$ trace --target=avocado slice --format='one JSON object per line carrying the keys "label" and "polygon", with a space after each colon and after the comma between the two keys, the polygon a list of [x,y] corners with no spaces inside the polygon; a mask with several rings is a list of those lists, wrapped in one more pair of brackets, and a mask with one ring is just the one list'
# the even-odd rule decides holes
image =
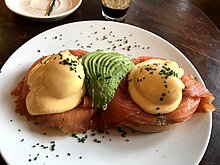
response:
{"label": "avocado slice", "polygon": [[108,104],[112,99],[113,98],[117,88],[121,81],[133,67],[135,65],[134,64],[131,60],[131,59],[122,54],[120,54],[116,52],[105,52],[102,50],[98,50],[94,52],[92,52],[87,54],[82,57],[82,63],[84,67],[85,71],[86,79],[86,84],[87,90],[90,96],[92,97],[94,106],[100,108],[106,109]]}

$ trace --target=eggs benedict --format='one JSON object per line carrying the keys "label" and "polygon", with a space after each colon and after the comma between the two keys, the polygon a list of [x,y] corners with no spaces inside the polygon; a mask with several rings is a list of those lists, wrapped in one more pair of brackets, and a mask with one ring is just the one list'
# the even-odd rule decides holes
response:
{"label": "eggs benedict", "polygon": [[165,59],[155,57],[141,56],[136,58],[132,59],[135,65],[128,74],[126,78],[122,80],[113,98],[105,111],[98,111],[94,117],[93,127],[104,130],[114,127],[126,127],[143,132],[151,133],[154,132],[160,132],[168,129],[179,123],[189,120],[195,112],[207,112],[214,111],[215,109],[211,102],[214,100],[214,96],[208,91],[208,89],[194,78],[186,73],[180,68],[176,62]]}
{"label": "eggs benedict", "polygon": [[93,115],[97,112],[96,108],[92,106],[92,99],[86,94],[85,83],[85,78],[84,69],[81,63],[81,57],[89,52],[81,50],[65,50],[55,54],[51,55],[42,57],[33,63],[27,72],[25,76],[16,87],[12,90],[11,95],[17,96],[16,105],[15,111],[21,115],[25,115],[29,119],[34,121],[43,127],[50,128],[55,128],[60,130],[65,133],[78,133],[85,132],[90,127],[91,123],[91,119]]}
{"label": "eggs benedict", "polygon": [[98,51],[89,53],[81,50],[66,50],[52,55],[43,57],[39,59],[32,65],[23,79],[11,93],[13,95],[18,97],[16,101],[16,112],[36,121],[46,127],[54,127],[59,129],[66,133],[73,133],[86,132],[90,127],[100,130],[106,130],[112,127],[127,127],[144,132],[160,132],[168,129],[176,124],[190,119],[194,113],[198,111],[203,112],[215,111],[215,107],[212,104],[214,97],[205,86],[186,73],[176,62],[160,58],[145,56],[141,56],[132,60],[119,53],[106,53],[102,51]]}
{"label": "eggs benedict", "polygon": [[138,64],[133,68],[128,76],[128,89],[132,98],[142,109],[148,113],[153,114],[165,114],[174,111],[179,105],[182,99],[182,90],[186,87],[183,83],[180,78],[182,77],[184,73],[183,69],[179,67],[177,63],[173,61],[158,59],[152,59],[144,61]]}
{"label": "eggs benedict", "polygon": [[26,104],[28,112],[32,115],[52,114],[64,112],[68,110],[72,109],[79,105],[82,99],[82,97],[85,93],[85,76],[83,67],[76,57],[71,54],[68,50],[66,50],[60,52],[60,53],[45,57],[44,59],[33,68],[31,70],[28,75],[28,79],[27,83],[30,90],[26,98]]}

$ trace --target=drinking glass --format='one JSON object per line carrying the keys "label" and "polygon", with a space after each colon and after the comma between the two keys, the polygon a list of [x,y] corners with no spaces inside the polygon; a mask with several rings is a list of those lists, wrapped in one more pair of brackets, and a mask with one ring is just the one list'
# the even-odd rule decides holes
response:
{"label": "drinking glass", "polygon": [[125,19],[126,15],[127,12],[131,4],[131,1],[133,0],[101,0],[102,4],[102,14],[107,20],[118,21],[123,21]]}

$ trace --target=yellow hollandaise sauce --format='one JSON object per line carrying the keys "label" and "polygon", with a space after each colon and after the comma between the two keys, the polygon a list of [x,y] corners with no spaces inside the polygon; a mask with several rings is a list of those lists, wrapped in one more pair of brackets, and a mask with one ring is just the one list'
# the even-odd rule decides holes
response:
{"label": "yellow hollandaise sauce", "polygon": [[176,62],[167,60],[157,59],[151,59],[145,61],[138,64],[132,69],[128,75],[128,89],[133,100],[137,104],[146,112],[152,114],[165,114],[174,111],[179,105],[182,99],[182,91],[185,86],[181,80],[181,78],[185,71],[181,68],[179,66]]}
{"label": "yellow hollandaise sauce", "polygon": [[28,111],[31,115],[35,115],[52,114],[64,112],[72,109],[79,105],[86,90],[85,85],[85,75],[83,67],[79,60],[67,50],[61,52],[50,56],[47,56],[30,71],[28,75],[28,80],[27,82],[29,90],[30,90],[26,98],[26,106]]}

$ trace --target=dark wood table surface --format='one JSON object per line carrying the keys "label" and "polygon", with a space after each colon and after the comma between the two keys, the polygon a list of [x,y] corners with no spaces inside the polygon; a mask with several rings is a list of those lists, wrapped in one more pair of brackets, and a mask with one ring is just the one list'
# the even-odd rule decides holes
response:
{"label": "dark wood table surface", "polygon": [[[214,105],[216,106],[216,110],[213,114],[213,124],[211,138],[205,154],[200,163],[202,165],[216,165],[220,163],[220,127],[220,64],[220,31],[210,19],[196,6],[192,2],[196,0],[189,1],[185,0],[133,0],[133,3],[128,12],[125,23],[140,27],[150,31],[164,38],[178,48],[193,64],[197,68],[209,90],[214,94],[215,98]],[[83,2],[79,9],[71,15],[61,21],[52,23],[43,23],[31,21],[12,13],[6,6],[3,1],[0,1],[0,69],[12,53],[27,41],[36,35],[44,31],[59,25],[76,21],[93,20],[104,20],[101,14],[101,6],[98,0],[94,1],[88,0],[83,0]],[[4,161],[0,155],[0,164],[5,164]]]}

